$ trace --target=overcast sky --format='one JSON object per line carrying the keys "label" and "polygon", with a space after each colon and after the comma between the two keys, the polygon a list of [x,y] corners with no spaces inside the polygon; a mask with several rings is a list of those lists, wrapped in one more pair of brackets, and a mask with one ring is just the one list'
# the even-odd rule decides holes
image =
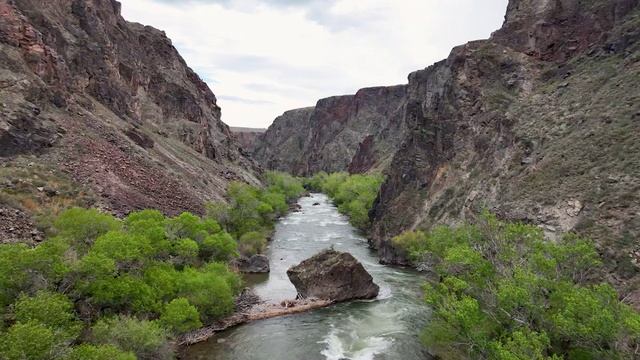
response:
{"label": "overcast sky", "polygon": [[222,110],[222,120],[232,126],[266,127],[285,110],[314,105],[319,98],[353,93],[364,87],[407,83],[407,74],[447,57],[452,47],[473,40],[486,38],[501,25],[508,0],[122,0],[124,18],[164,30],[190,66],[208,83],[217,97]]}

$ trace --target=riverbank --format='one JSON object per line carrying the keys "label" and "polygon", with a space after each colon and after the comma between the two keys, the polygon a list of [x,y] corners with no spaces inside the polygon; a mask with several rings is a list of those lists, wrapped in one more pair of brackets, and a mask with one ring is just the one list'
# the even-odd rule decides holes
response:
{"label": "riverbank", "polygon": [[[313,193],[299,199],[300,211],[290,213],[276,223],[274,236],[265,253],[270,259],[271,270],[269,274],[249,276],[248,283],[262,300],[266,310],[258,308],[239,310],[253,315],[238,317],[210,329],[191,335],[191,342],[199,337],[209,339],[179,348],[180,358],[191,360],[209,359],[224,360],[328,360],[341,359],[422,360],[431,359],[419,340],[419,335],[429,316],[429,311],[422,301],[422,276],[409,268],[397,268],[380,265],[375,252],[371,250],[361,232],[350,225],[347,217],[339,212],[331,200],[324,194]],[[363,265],[380,287],[378,299],[356,301],[334,304],[314,304],[285,308],[282,299],[295,299],[297,291],[287,276],[287,269],[332,246],[337,250],[350,253]],[[221,332],[223,324],[227,330]]]}
{"label": "riverbank", "polygon": [[177,340],[177,346],[183,347],[206,341],[213,337],[217,333],[221,332],[240,325],[255,321],[289,315],[298,314],[312,310],[326,307],[332,305],[333,301],[318,299],[304,299],[302,300],[283,300],[280,304],[272,303],[266,303],[260,300],[256,303],[243,310],[237,311],[232,315],[209,326],[201,328],[180,336]]}

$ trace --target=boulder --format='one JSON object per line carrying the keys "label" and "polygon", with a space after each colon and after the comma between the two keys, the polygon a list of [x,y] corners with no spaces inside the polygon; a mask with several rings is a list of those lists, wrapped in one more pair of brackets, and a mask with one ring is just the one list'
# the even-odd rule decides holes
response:
{"label": "boulder", "polygon": [[287,274],[298,292],[298,296],[302,298],[315,298],[339,302],[357,299],[373,299],[379,294],[379,286],[374,283],[372,277],[356,259],[351,254],[328,249],[288,269]]}
{"label": "boulder", "polygon": [[266,273],[270,272],[270,268],[269,261],[267,256],[261,254],[257,254],[250,257],[243,256],[233,261],[233,266],[239,271],[245,273]]}

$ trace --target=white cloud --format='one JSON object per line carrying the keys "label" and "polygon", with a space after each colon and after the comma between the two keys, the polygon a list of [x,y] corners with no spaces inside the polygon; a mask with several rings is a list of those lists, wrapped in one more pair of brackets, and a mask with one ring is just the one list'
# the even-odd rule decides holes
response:
{"label": "white cloud", "polygon": [[487,37],[500,26],[508,0],[217,0],[122,0],[124,18],[165,30],[190,66],[207,82],[218,98],[223,112],[223,121],[233,126],[266,127],[282,112],[294,108],[314,105],[319,98],[356,92],[361,87],[406,83],[408,72],[423,68],[446,57],[452,47],[469,41]]}

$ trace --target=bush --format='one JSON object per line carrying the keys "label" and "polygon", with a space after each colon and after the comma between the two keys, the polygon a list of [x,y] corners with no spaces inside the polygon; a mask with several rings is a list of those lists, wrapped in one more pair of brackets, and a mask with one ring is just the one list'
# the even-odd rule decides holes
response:
{"label": "bush", "polygon": [[457,228],[439,227],[428,233],[412,232],[394,238],[394,245],[402,248],[416,261],[426,262],[435,273],[434,280],[425,287],[426,300],[433,310],[432,318],[424,333],[424,340],[431,350],[444,358],[539,359],[614,359],[631,358],[634,350],[640,343],[640,316],[618,300],[616,292],[610,285],[590,283],[601,263],[591,242],[574,235],[568,235],[558,242],[546,241],[540,228],[530,225],[500,222],[492,215],[485,213],[478,224],[461,226]]}
{"label": "bush", "polygon": [[157,322],[145,320],[140,320],[127,316],[119,315],[119,316],[99,320],[92,328],[92,339],[95,344],[112,345],[126,352],[131,352],[136,354],[139,358],[148,359],[154,359],[171,358],[173,355],[168,344],[167,333]]}
{"label": "bush", "polygon": [[267,171],[265,177],[267,184],[268,192],[275,193],[279,193],[285,196],[286,201],[291,201],[297,199],[305,191],[301,181],[286,173],[274,171]]}
{"label": "bush", "polygon": [[204,322],[218,319],[232,312],[234,308],[233,290],[226,280],[217,273],[204,270],[198,270],[191,268],[185,268],[181,274],[181,279],[178,285],[179,289],[179,296],[187,299],[192,304],[196,306],[200,313]]}
{"label": "bush", "polygon": [[131,352],[125,352],[112,345],[97,345],[84,344],[73,348],[69,354],[63,359],[68,360],[136,360],[136,356]]}
{"label": "bush", "polygon": [[0,339],[0,358],[8,360],[20,360],[27,359],[31,360],[50,359],[55,357],[57,343],[53,331],[44,325],[32,322],[26,323],[15,323]]}
{"label": "bush", "polygon": [[65,255],[69,249],[67,242],[60,238],[53,238],[34,248],[30,248],[23,244],[0,244],[0,307],[3,308],[13,302],[20,292],[34,292],[40,289],[50,288],[64,277],[70,271],[65,259]]}
{"label": "bush", "polygon": [[[169,353],[164,349],[166,337],[162,323],[178,333],[202,325],[200,317],[206,320],[221,318],[233,311],[235,297],[241,286],[240,278],[223,263],[206,263],[210,260],[227,261],[237,254],[237,243],[214,220],[204,220],[186,212],[169,220],[157,211],[147,210],[132,213],[122,222],[95,211],[73,209],[64,213],[58,223],[58,235],[33,248],[22,245],[0,245],[0,331],[7,329],[0,343],[0,358],[87,358],[109,357],[127,359],[133,357],[131,351],[144,358],[154,358]],[[103,346],[79,346],[73,349],[68,348],[78,337],[83,325],[75,316],[73,302],[63,292],[82,304],[82,314],[87,322],[97,320],[94,329],[95,341]],[[157,322],[140,321],[122,314],[162,320]],[[99,230],[91,231],[88,221],[96,219]],[[31,340],[38,341],[38,346],[28,347]],[[105,320],[104,315],[116,315]]]}
{"label": "bush", "polygon": [[184,298],[177,298],[174,299],[166,305],[164,310],[160,319],[161,323],[167,328],[170,329],[176,333],[182,333],[202,327],[202,323],[200,320],[200,315],[196,307],[190,304],[188,300]]}
{"label": "bush", "polygon": [[178,264],[193,264],[198,257],[199,252],[199,248],[198,244],[193,240],[186,238],[177,240],[174,244],[172,252],[178,259]]}
{"label": "bush", "polygon": [[221,261],[226,262],[237,256],[238,243],[226,232],[221,232],[214,235],[210,235],[204,240],[200,246],[200,257],[206,261]]}
{"label": "bush", "polygon": [[328,175],[322,171],[306,181],[306,186],[315,191],[322,191],[332,198],[341,213],[348,215],[352,224],[361,229],[366,229],[370,224],[369,213],[377,196],[378,192],[383,181],[383,177],[379,175],[350,175],[346,173],[335,173]]}
{"label": "bush", "polygon": [[73,304],[65,295],[46,291],[40,291],[34,297],[21,296],[14,305],[15,321],[22,323],[31,323],[43,325],[51,330],[58,340],[70,340],[76,338],[79,334],[81,327],[80,323],[73,312]]}
{"label": "bush", "polygon": [[242,235],[239,240],[238,243],[239,252],[243,255],[248,256],[252,256],[263,252],[266,246],[267,242],[266,238],[263,233],[254,231],[248,232]]}
{"label": "bush", "polygon": [[108,232],[120,230],[122,225],[120,221],[108,214],[104,214],[95,209],[72,208],[61,213],[54,222],[54,226],[59,236],[71,240],[73,244],[79,250],[85,250],[100,236]]}
{"label": "bush", "polygon": [[140,313],[152,313],[157,312],[160,308],[160,300],[152,287],[148,285],[140,278],[129,274],[124,274],[114,278],[102,279],[89,283],[85,291],[93,303],[103,308],[108,308],[120,312],[134,311]]}

